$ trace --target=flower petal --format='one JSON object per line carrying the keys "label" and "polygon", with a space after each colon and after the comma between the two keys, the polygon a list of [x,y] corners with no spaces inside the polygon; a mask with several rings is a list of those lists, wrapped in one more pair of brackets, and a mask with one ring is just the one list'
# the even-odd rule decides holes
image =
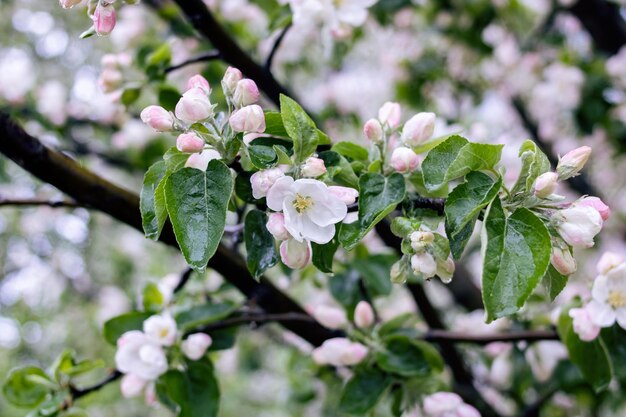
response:
{"label": "flower petal", "polygon": [[267,194],[267,204],[269,208],[275,211],[281,211],[283,208],[283,201],[288,197],[293,194],[293,188],[292,186],[294,182],[293,178],[289,176],[285,176],[278,179],[269,190]]}
{"label": "flower petal", "polygon": [[302,235],[307,239],[319,244],[324,244],[329,242],[333,237],[335,233],[335,227],[333,224],[325,226],[320,226],[311,221],[308,217],[302,215]]}
{"label": "flower petal", "polygon": [[607,304],[601,303],[593,299],[587,306],[588,311],[591,317],[592,322],[597,325],[603,327],[608,327],[614,324],[616,319],[616,315],[614,310]]}

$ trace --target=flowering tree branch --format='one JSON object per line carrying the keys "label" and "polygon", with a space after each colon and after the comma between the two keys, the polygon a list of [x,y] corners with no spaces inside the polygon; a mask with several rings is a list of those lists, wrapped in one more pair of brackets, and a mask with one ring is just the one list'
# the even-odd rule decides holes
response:
{"label": "flowering tree branch", "polygon": [[47,206],[53,208],[72,208],[85,207],[85,206],[75,201],[65,200],[54,200],[30,199],[16,199],[4,198],[0,197],[0,207],[17,206],[15,207],[26,206]]}
{"label": "flowering tree branch", "polygon": [[271,71],[271,68],[274,57],[287,33],[292,26],[290,22],[288,25],[284,27],[275,41],[269,54],[266,60],[264,67],[267,72]]}
{"label": "flowering tree branch", "polygon": [[202,62],[206,62],[221,58],[221,55],[219,51],[212,51],[190,58],[178,64],[167,67],[164,71],[166,74],[177,70],[185,67],[186,66]]}

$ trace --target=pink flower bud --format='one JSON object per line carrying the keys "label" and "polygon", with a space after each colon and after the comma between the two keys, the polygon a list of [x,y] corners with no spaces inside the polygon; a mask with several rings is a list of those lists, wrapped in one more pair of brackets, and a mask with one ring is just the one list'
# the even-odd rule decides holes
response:
{"label": "pink flower bud", "polygon": [[178,102],[175,109],[175,115],[181,120],[187,123],[194,123],[208,118],[214,116],[213,107],[209,100],[208,96],[202,88],[196,87],[184,93]]}
{"label": "pink flower bud", "polygon": [[360,301],[357,305],[355,309],[354,316],[354,320],[356,325],[361,328],[366,328],[372,326],[374,323],[375,318],[374,315],[374,311],[371,305],[366,301]]}
{"label": "pink flower bud", "polygon": [[221,82],[222,88],[226,95],[230,95],[234,92],[238,82],[242,80],[243,76],[240,70],[236,68],[232,67],[228,67],[223,78]]}
{"label": "pink flower bud", "polygon": [[205,149],[200,153],[194,153],[190,155],[185,164],[185,167],[189,167],[198,169],[203,171],[207,171],[206,170],[210,161],[214,159],[221,159],[221,154],[217,150],[213,149]]}
{"label": "pink flower bud", "polygon": [[61,6],[65,9],[71,8],[76,5],[80,4],[83,1],[81,0],[60,0],[60,2]]}
{"label": "pink flower bud", "polygon": [[104,2],[99,2],[92,17],[93,22],[96,33],[100,36],[104,36],[110,34],[114,28],[116,23],[116,12],[113,4]]}
{"label": "pink flower bud", "polygon": [[436,116],[434,113],[428,112],[422,112],[415,115],[405,123],[402,132],[401,139],[404,144],[410,147],[415,147],[431,138],[433,134],[435,126]]}
{"label": "pink flower bud", "polygon": [[579,206],[584,206],[591,207],[597,210],[601,216],[604,221],[608,220],[611,212],[610,208],[598,197],[591,196],[589,197],[585,197],[577,201],[575,204]]}
{"label": "pink flower bud", "polygon": [[235,90],[233,94],[233,102],[238,106],[245,106],[250,105],[255,103],[259,100],[260,94],[258,88],[256,84],[253,80],[249,79],[241,79],[236,85]]}
{"label": "pink flower bud", "polygon": [[395,149],[392,154],[390,162],[394,170],[400,173],[407,173],[411,172],[416,169],[419,164],[419,157],[412,149],[402,146]]}
{"label": "pink flower bud", "polygon": [[550,196],[555,190],[557,185],[558,177],[557,173],[551,172],[547,172],[537,177],[534,183],[533,188],[533,192],[536,197],[541,198],[546,198]]}
{"label": "pink flower bud", "polygon": [[588,160],[592,150],[589,146],[582,146],[571,151],[561,157],[557,165],[557,169],[556,170],[560,179],[562,180],[570,178],[578,174],[578,173],[584,166]]}
{"label": "pink flower bud", "polygon": [[625,261],[624,257],[618,254],[611,252],[605,252],[601,257],[597,265],[597,270],[600,275],[605,275],[613,269]]}
{"label": "pink flower bud", "polygon": [[184,133],[178,136],[176,143],[176,146],[179,151],[187,153],[194,153],[202,151],[205,143],[198,135],[192,132]]}
{"label": "pink flower bud", "polygon": [[190,77],[187,83],[187,90],[190,90],[194,88],[199,88],[204,91],[206,95],[210,94],[211,90],[209,83],[202,75],[197,74],[191,77]]}
{"label": "pink flower bud", "polygon": [[383,132],[382,127],[379,121],[375,119],[370,119],[364,124],[363,131],[365,136],[371,141],[375,143],[380,142],[383,138]]}
{"label": "pink flower bud", "polygon": [[117,55],[113,54],[104,54],[101,59],[101,63],[102,67],[106,68],[115,69],[119,66],[119,63]]}
{"label": "pink flower bud", "polygon": [[343,365],[350,366],[355,365],[363,361],[363,360],[367,355],[369,351],[367,347],[361,344],[362,343],[353,342],[342,354],[340,358]]}
{"label": "pink flower bud", "polygon": [[98,79],[98,84],[102,92],[109,93],[119,88],[122,84],[123,79],[123,75],[118,69],[105,68],[100,75]]}
{"label": "pink flower bud", "polygon": [[569,208],[557,212],[552,218],[557,230],[563,239],[571,246],[588,248],[594,245],[594,237],[600,232],[603,223],[602,218],[598,211],[591,207],[573,205]]}
{"label": "pink flower bud", "polygon": [[553,247],[551,255],[551,263],[554,268],[563,275],[567,276],[572,274],[576,271],[577,267],[576,261],[573,257],[569,249],[564,250],[558,247]]}
{"label": "pink flower bud", "polygon": [[328,186],[328,191],[334,196],[340,200],[347,205],[351,205],[351,204],[355,203],[356,199],[359,195],[358,190],[349,187],[337,186]]}
{"label": "pink flower bud", "polygon": [[133,374],[126,374],[122,379],[120,385],[120,389],[123,397],[127,398],[131,398],[139,396],[142,392],[147,383],[147,381]]}
{"label": "pink flower bud", "polygon": [[394,102],[385,102],[379,110],[378,114],[378,118],[381,124],[387,124],[390,128],[394,129],[398,127],[400,123],[401,112],[401,108],[399,104]]}
{"label": "pink flower bud", "polygon": [[312,357],[315,362],[320,365],[347,366],[358,364],[367,356],[368,352],[367,347],[359,343],[353,342],[346,338],[330,338],[312,352]]}
{"label": "pink flower bud", "polygon": [[268,230],[273,236],[276,240],[288,240],[291,236],[285,226],[283,213],[270,213],[266,226]]}
{"label": "pink flower bud", "polygon": [[283,177],[284,175],[283,171],[279,168],[271,168],[273,169],[262,170],[255,173],[250,178],[252,190],[253,197],[256,199],[260,199],[267,196],[268,191],[273,185],[277,179]]}
{"label": "pink flower bud", "polygon": [[422,274],[425,279],[432,278],[436,273],[437,269],[437,265],[435,260],[431,254],[426,252],[416,254],[411,257],[411,266],[413,270],[416,274]]}
{"label": "pink flower bud", "polygon": [[302,167],[301,172],[302,176],[311,178],[315,178],[323,175],[327,171],[323,160],[319,158],[313,157],[308,157]]}
{"label": "pink flower bud", "polygon": [[282,262],[288,267],[292,269],[301,269],[305,267],[310,263],[311,257],[311,248],[310,243],[306,241],[300,242],[294,239],[289,239],[282,242],[280,246],[280,254]]}
{"label": "pink flower bud", "polygon": [[585,308],[571,308],[568,313],[573,320],[573,329],[582,341],[586,341],[588,342],[596,339],[600,332],[601,327],[593,323],[589,311]]}
{"label": "pink flower bud", "polygon": [[321,324],[331,329],[338,329],[344,327],[347,323],[347,319],[344,311],[338,308],[321,305],[314,309],[312,314],[315,319]]}
{"label": "pink flower bud", "polygon": [[264,132],[266,127],[264,114],[262,108],[257,105],[251,105],[243,107],[232,114],[229,119],[229,123],[232,129],[237,132],[249,132],[260,133]]}
{"label": "pink flower bud", "polygon": [[165,109],[159,106],[153,105],[147,107],[141,112],[140,117],[142,121],[153,129],[158,132],[165,132],[174,130],[174,120],[171,114]]}
{"label": "pink flower bud", "polygon": [[202,333],[194,333],[187,337],[182,343],[181,348],[186,357],[194,361],[199,359],[203,357],[208,349],[212,343],[212,339],[209,335]]}

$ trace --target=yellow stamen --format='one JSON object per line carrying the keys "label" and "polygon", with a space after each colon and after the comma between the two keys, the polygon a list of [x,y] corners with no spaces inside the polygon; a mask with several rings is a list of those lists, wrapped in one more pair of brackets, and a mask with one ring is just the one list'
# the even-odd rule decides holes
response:
{"label": "yellow stamen", "polygon": [[615,309],[619,308],[626,307],[626,295],[625,293],[620,291],[613,290],[609,292],[607,299],[608,303]]}
{"label": "yellow stamen", "polygon": [[303,212],[313,205],[313,199],[309,196],[303,196],[299,194],[296,194],[295,199],[292,203],[294,207],[298,213],[302,213]]}

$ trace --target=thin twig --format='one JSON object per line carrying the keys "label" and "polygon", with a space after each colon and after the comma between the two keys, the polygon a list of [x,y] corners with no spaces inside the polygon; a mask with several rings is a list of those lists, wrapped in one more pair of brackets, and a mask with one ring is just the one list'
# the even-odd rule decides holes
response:
{"label": "thin twig", "polygon": [[546,340],[559,340],[558,334],[554,331],[550,330],[543,330],[513,331],[505,333],[485,334],[471,334],[463,332],[449,331],[433,329],[427,332],[423,338],[425,341],[434,342],[469,343],[473,344],[484,345],[495,342],[514,342],[523,341],[530,342]]}
{"label": "thin twig", "polygon": [[189,267],[185,269],[185,270],[181,275],[181,277],[177,285],[172,292],[176,293],[182,290],[192,276],[193,270],[193,269]]}
{"label": "thin twig", "polygon": [[0,197],[0,207],[7,206],[5,207],[12,206],[18,207],[25,206],[45,206],[53,208],[75,208],[84,207],[86,206],[75,201],[67,200],[53,200],[31,199],[14,199],[4,198]]}
{"label": "thin twig", "polygon": [[291,27],[293,23],[289,23],[288,25],[283,28],[279,35],[276,39],[268,56],[265,63],[264,67],[266,71],[271,71],[272,63],[276,53],[278,50],[285,36]]}
{"label": "thin twig", "polygon": [[193,57],[178,64],[167,67],[163,72],[167,74],[182,68],[186,66],[202,62],[206,62],[221,58],[221,55],[219,51],[212,51],[210,52]]}

